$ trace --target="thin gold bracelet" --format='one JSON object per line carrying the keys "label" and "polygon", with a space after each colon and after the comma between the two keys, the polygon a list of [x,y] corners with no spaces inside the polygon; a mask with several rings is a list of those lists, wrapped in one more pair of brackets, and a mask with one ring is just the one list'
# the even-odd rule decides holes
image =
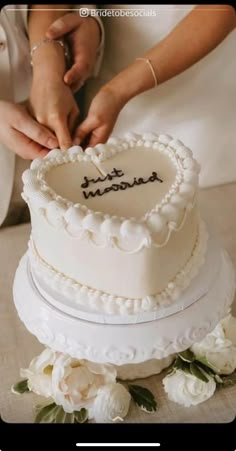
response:
{"label": "thin gold bracelet", "polygon": [[159,84],[158,81],[157,76],[155,72],[151,62],[150,59],[145,58],[141,57],[139,57],[135,59],[138,60],[143,61],[147,63],[152,73],[155,85],[154,87],[155,87]]}
{"label": "thin gold bracelet", "polygon": [[64,50],[64,54],[67,61],[68,61],[69,57],[69,54],[68,49],[63,40],[57,39],[47,39],[45,38],[40,41],[33,46],[30,51],[31,61],[31,66],[33,66],[33,62],[32,59],[34,52],[44,44],[48,44],[53,43],[59,44]]}

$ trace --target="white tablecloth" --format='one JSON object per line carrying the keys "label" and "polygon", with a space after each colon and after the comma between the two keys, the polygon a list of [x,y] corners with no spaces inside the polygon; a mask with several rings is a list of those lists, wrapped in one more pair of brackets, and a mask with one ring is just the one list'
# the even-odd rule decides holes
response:
{"label": "white tablecloth", "polygon": [[[17,316],[12,299],[12,285],[15,271],[20,258],[26,250],[30,231],[30,224],[26,224],[15,227],[0,230],[0,413],[3,419],[8,422],[20,422],[25,423],[33,421],[35,405],[42,401],[38,396],[30,393],[19,396],[13,395],[10,390],[11,386],[20,379],[19,373],[21,367],[28,367],[30,360],[44,348],[25,328]],[[159,375],[135,382],[150,389],[155,395],[158,405],[158,410],[153,414],[146,414],[132,404],[129,414],[126,418],[127,422],[149,423],[188,422],[227,422],[232,421],[236,413],[236,386],[217,391],[211,399],[201,405],[190,408],[185,408],[167,400],[161,382],[163,375]],[[219,233],[219,238],[230,255],[236,269],[236,184],[232,184],[201,191],[200,196],[200,202],[203,215],[210,222],[212,227]],[[234,303],[233,310],[236,317],[236,303]]]}

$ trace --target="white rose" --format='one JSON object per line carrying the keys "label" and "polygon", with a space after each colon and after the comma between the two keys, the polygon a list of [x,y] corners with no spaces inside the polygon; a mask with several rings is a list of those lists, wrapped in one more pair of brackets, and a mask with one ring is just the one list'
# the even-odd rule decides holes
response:
{"label": "white rose", "polygon": [[109,423],[114,422],[118,420],[122,420],[126,416],[128,412],[131,399],[131,396],[127,389],[121,384],[117,383],[113,383],[100,388],[91,410],[91,416],[99,423]]}
{"label": "white rose", "polygon": [[166,394],[167,393],[170,400],[187,407],[194,405],[194,406],[205,401],[211,397],[214,393],[216,388],[216,384],[213,378],[209,376],[209,381],[207,382],[202,381],[193,375],[184,372],[178,369],[174,373],[167,376],[163,379],[163,383]]}
{"label": "white rose", "polygon": [[236,318],[230,314],[224,318],[221,322],[223,329],[224,329],[226,338],[230,340],[232,344],[236,346]]}
{"label": "white rose", "polygon": [[53,366],[56,360],[57,356],[56,352],[48,348],[46,348],[40,355],[32,360],[30,364],[28,369],[21,369],[20,373],[22,377],[27,378],[28,384],[29,389],[39,395],[45,396],[46,398],[51,397],[52,393],[52,374]]}
{"label": "white rose", "polygon": [[220,374],[230,374],[235,371],[236,367],[236,318],[229,315],[220,322],[211,333],[209,333],[200,343],[196,343],[190,348],[196,356],[205,357],[209,362],[209,363],[215,367],[215,371]]}
{"label": "white rose", "polygon": [[52,373],[52,396],[57,405],[61,405],[66,412],[71,413],[82,408],[90,409],[97,395],[99,388],[104,385],[112,383],[116,381],[116,370],[112,365],[106,364],[100,364],[89,362],[85,360],[77,360],[70,357],[68,355],[60,354],[55,361]]}

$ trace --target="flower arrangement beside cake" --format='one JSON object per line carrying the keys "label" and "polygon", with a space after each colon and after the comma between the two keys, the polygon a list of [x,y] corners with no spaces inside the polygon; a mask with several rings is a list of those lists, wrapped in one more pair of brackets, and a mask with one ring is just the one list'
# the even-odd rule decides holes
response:
{"label": "flower arrangement beside cake", "polygon": [[[14,386],[12,392],[17,393],[32,392],[50,399],[45,406],[40,406],[39,411],[36,417],[36,422],[69,422],[80,423],[91,420],[101,423],[123,421],[129,411],[131,399],[143,410],[149,413],[156,411],[158,404],[151,392],[142,386],[136,385],[119,380],[119,370],[115,366],[104,364],[96,364],[86,361],[73,359],[69,356],[46,348],[38,357],[33,359],[28,369],[21,369],[21,376],[25,378]],[[169,368],[168,374],[163,377],[163,386],[170,400],[186,407],[195,406],[209,399],[214,394],[216,389],[229,386],[236,383],[236,319],[229,314],[199,343],[194,344],[191,349],[178,354]]]}

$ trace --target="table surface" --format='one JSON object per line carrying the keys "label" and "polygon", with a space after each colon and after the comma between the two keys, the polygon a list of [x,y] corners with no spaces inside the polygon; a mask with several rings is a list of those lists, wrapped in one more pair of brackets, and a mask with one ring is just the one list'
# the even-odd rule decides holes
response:
{"label": "table surface", "polygon": [[[20,368],[27,368],[31,359],[40,353],[43,347],[26,329],[19,319],[12,298],[12,285],[14,276],[19,260],[26,250],[30,231],[30,225],[26,224],[0,230],[0,382],[0,414],[5,422],[33,423],[35,412],[35,406],[43,400],[32,393],[17,396],[12,394],[10,390],[12,385],[20,379]],[[181,406],[168,400],[161,382],[163,375],[157,375],[146,379],[134,381],[139,384],[150,389],[156,397],[158,408],[154,414],[148,414],[142,411],[132,403],[129,413],[125,421],[131,423],[210,423],[230,422],[235,418],[236,410],[236,386],[217,391],[213,397],[204,403],[195,407],[187,408]],[[228,252],[236,269],[236,212],[235,208],[236,190],[236,184],[230,184],[200,191],[199,199],[202,215],[217,233],[222,244]],[[236,301],[233,305],[233,312],[236,317]]]}

